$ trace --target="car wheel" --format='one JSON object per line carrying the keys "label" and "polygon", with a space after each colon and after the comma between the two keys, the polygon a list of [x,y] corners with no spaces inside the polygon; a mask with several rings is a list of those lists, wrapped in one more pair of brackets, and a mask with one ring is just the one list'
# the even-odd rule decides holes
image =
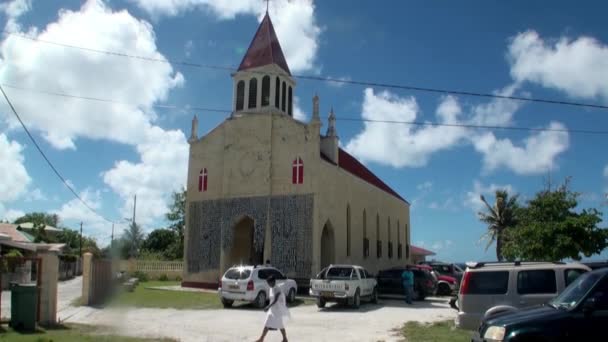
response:
{"label": "car wheel", "polygon": [[320,297],[319,296],[316,300],[317,307],[320,308],[324,308],[326,304],[326,303],[325,299],[324,299]]}
{"label": "car wheel", "polygon": [[372,294],[372,298],[371,302],[374,304],[378,304],[378,295],[377,290],[375,287]]}
{"label": "car wheel", "polygon": [[257,296],[255,300],[255,306],[258,308],[264,308],[266,305],[266,296],[265,292],[261,291],[260,291]]}
{"label": "car wheel", "polygon": [[357,289],[353,298],[352,305],[355,308],[359,308],[360,306],[360,294],[359,289]]}
{"label": "car wheel", "polygon": [[296,292],[294,288],[290,289],[288,295],[287,300],[289,303],[293,303],[295,301],[296,297]]}
{"label": "car wheel", "polygon": [[232,306],[234,302],[233,300],[229,300],[224,298],[221,298],[221,302],[222,302],[224,308],[228,308],[232,307]]}
{"label": "car wheel", "polygon": [[438,294],[442,296],[446,296],[451,294],[451,291],[449,285],[444,283],[440,283],[438,289]]}

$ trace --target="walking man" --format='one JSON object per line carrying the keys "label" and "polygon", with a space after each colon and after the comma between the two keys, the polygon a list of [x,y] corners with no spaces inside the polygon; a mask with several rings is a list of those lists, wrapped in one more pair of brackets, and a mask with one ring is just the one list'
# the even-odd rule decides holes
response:
{"label": "walking man", "polygon": [[405,297],[406,303],[411,304],[412,304],[412,300],[414,281],[414,276],[409,265],[407,265],[401,276],[402,278],[402,282],[405,293]]}

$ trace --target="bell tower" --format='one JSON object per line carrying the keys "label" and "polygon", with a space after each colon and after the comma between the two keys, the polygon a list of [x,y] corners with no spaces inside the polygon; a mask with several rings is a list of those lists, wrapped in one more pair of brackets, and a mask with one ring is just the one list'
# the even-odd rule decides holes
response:
{"label": "bell tower", "polygon": [[233,114],[278,113],[293,116],[295,81],[291,74],[272,23],[267,11],[236,73],[233,74]]}

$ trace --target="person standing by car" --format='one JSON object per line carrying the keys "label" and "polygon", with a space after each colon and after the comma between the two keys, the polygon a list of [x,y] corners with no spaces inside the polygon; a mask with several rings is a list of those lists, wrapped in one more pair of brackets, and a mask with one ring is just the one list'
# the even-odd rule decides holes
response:
{"label": "person standing by car", "polygon": [[406,303],[411,304],[412,304],[412,298],[414,282],[414,276],[409,265],[408,265],[402,273],[401,278],[402,276],[402,282],[405,293],[405,297]]}
{"label": "person standing by car", "polygon": [[281,290],[280,286],[277,286],[274,276],[269,276],[267,280],[268,286],[270,287],[269,296],[270,303],[264,310],[267,314],[263,331],[261,336],[256,342],[263,342],[269,330],[280,330],[283,337],[282,342],[288,342],[285,328],[283,322],[283,317],[290,317],[290,314],[286,304],[285,294]]}

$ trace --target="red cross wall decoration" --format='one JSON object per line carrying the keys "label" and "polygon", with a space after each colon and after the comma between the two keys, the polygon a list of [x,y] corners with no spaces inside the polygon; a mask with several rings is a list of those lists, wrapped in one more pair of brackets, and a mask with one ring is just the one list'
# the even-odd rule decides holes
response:
{"label": "red cross wall decoration", "polygon": [[200,171],[198,181],[198,188],[199,192],[205,192],[207,189],[207,176],[208,178],[207,170],[208,169],[204,168]]}
{"label": "red cross wall decoration", "polygon": [[304,170],[304,165],[302,159],[298,157],[293,161],[292,166],[292,184],[303,184]]}

